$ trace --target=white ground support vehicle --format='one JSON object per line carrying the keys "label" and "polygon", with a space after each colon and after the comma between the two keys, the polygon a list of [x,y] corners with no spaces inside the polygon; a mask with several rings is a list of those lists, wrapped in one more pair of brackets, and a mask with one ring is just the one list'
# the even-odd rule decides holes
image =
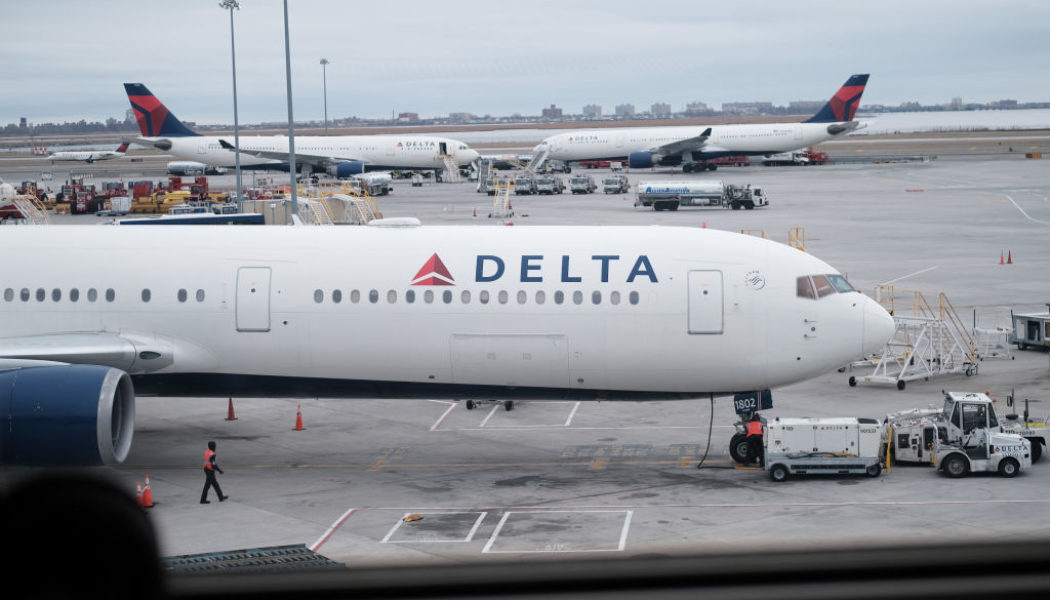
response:
{"label": "white ground support vehicle", "polygon": [[565,188],[564,181],[559,177],[552,175],[540,175],[535,178],[536,193],[548,195],[563,193]]}
{"label": "white ground support vehicle", "polygon": [[779,417],[765,424],[764,443],[764,466],[773,481],[782,482],[792,475],[823,474],[863,474],[876,478],[881,472],[881,425],[877,419],[852,417],[820,418],[791,418]]}
{"label": "white ground support vehicle", "polygon": [[[1047,442],[1050,437],[1050,428],[1045,418],[1036,418],[1031,416],[1029,412],[1029,399],[1024,399],[1024,411],[1020,416],[1014,412],[1004,415],[1000,424],[1003,432],[1017,434],[1028,440],[1031,444],[1031,457],[1032,463],[1038,462],[1046,449]],[[1007,398],[1007,406],[1016,410],[1016,403],[1013,392]]]}
{"label": "white ground support vehicle", "polygon": [[961,477],[970,472],[998,472],[1006,477],[1011,477],[1032,465],[1032,443],[1020,435],[1013,433],[1004,433],[996,414],[992,399],[982,393],[966,393],[946,392],[943,409],[915,409],[888,414],[886,418],[883,433],[883,440],[894,460],[902,462],[930,462],[950,477]]}
{"label": "white ground support vehicle", "polygon": [[572,176],[569,181],[570,185],[570,190],[572,194],[590,194],[597,190],[597,184],[592,176],[579,174]]}
{"label": "white ground support vehicle", "polygon": [[626,193],[630,191],[630,184],[626,175],[618,174],[620,175],[613,174],[603,178],[603,191],[605,194]]}

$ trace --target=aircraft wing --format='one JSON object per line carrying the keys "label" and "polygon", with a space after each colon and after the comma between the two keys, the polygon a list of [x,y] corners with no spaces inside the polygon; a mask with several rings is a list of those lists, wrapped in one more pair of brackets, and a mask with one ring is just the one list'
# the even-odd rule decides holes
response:
{"label": "aircraft wing", "polygon": [[[307,153],[301,153],[296,151],[296,160],[297,164],[307,164],[322,168],[342,162],[356,161],[364,164],[368,164],[372,161],[351,157],[336,157],[324,155],[315,155]],[[260,158],[272,159],[287,162],[290,160],[290,152],[259,150],[250,150],[240,149],[241,153]],[[235,151],[235,146],[224,140],[219,140],[221,147],[227,150]]]}
{"label": "aircraft wing", "polygon": [[669,156],[688,151],[699,151],[703,150],[707,139],[709,138],[712,132],[712,128],[708,127],[698,136],[670,143],[650,149],[650,152],[656,153],[665,156]]}
{"label": "aircraft wing", "polygon": [[215,358],[205,349],[183,340],[165,339],[149,334],[129,332],[78,332],[5,338],[0,339],[0,370],[35,364],[83,364],[109,366],[129,372],[142,373],[158,371],[173,364],[177,354],[180,362],[193,362],[205,365],[214,362]]}

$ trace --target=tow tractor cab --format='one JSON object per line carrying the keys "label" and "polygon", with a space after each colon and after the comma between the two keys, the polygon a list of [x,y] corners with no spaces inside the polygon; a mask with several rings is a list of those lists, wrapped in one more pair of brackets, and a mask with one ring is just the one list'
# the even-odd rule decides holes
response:
{"label": "tow tractor cab", "polygon": [[986,394],[946,392],[943,409],[916,409],[888,414],[885,423],[884,442],[889,444],[892,457],[898,462],[930,462],[950,477],[961,477],[972,471],[998,472],[1007,478],[1032,465],[1032,444],[1020,435],[1003,432],[992,401]]}

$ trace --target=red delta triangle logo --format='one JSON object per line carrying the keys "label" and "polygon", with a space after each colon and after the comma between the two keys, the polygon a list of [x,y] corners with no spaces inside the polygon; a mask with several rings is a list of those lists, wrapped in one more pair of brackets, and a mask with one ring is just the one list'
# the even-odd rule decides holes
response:
{"label": "red delta triangle logo", "polygon": [[413,279],[411,285],[455,285],[454,279],[446,267],[435,252],[417,273]]}

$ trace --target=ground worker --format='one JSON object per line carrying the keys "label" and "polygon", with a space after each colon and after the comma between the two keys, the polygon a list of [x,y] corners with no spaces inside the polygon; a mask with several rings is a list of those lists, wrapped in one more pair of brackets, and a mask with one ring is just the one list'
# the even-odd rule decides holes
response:
{"label": "ground worker", "polygon": [[200,503],[205,504],[210,503],[207,499],[207,495],[210,487],[214,487],[220,502],[225,500],[229,497],[223,494],[215,476],[215,470],[222,474],[223,472],[216,463],[216,441],[209,441],[207,450],[204,457],[203,468],[206,479],[202,493]]}
{"label": "ground worker", "polygon": [[746,428],[746,438],[749,446],[748,455],[751,460],[761,462],[763,451],[763,426],[759,416],[755,413],[747,423]]}

